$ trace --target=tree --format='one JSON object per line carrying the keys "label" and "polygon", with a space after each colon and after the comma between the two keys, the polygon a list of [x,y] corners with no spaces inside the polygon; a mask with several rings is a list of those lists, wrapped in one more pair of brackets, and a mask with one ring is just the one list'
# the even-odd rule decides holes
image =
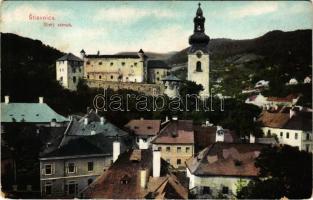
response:
{"label": "tree", "polygon": [[260,170],[258,178],[250,182],[247,186],[240,189],[237,194],[237,198],[262,198],[275,199],[284,197],[297,199],[308,198],[311,196],[312,188],[312,154],[304,151],[299,151],[297,147],[293,147],[286,145],[282,146],[277,146],[263,149],[255,164]]}
{"label": "tree", "polygon": [[180,89],[180,94],[182,97],[186,97],[184,96],[188,94],[190,95],[195,94],[195,95],[199,95],[200,92],[204,90],[203,86],[200,84],[195,83],[197,82],[191,81],[184,81],[181,86]]}

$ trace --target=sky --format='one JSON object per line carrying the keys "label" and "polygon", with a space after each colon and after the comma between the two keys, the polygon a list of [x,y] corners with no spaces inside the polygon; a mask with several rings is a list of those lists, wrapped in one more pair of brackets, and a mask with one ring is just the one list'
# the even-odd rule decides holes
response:
{"label": "sky", "polygon": [[[2,2],[0,30],[5,33],[14,33],[24,37],[41,40],[45,44],[56,48],[64,52],[71,52],[78,55],[81,49],[85,50],[87,54],[94,54],[99,50],[101,54],[111,54],[128,51],[137,51],[141,48],[145,51],[163,53],[182,50],[188,46],[188,38],[193,32],[193,20],[198,6],[196,1],[135,1],[129,2],[123,1],[6,1]],[[213,38],[248,39],[258,37],[272,30],[290,31],[300,29],[312,29],[313,10],[312,3],[307,1],[200,1],[204,13],[206,34]],[[51,16],[56,20],[30,20],[29,15],[36,16]],[[58,24],[70,24],[70,27],[59,27]],[[43,23],[52,23],[55,27],[47,27]]]}

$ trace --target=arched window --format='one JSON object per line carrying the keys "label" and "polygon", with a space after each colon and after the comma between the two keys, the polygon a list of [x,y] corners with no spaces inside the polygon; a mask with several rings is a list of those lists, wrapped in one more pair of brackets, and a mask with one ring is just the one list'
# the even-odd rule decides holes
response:
{"label": "arched window", "polygon": [[196,64],[196,71],[198,72],[202,72],[201,66],[201,62],[199,60]]}

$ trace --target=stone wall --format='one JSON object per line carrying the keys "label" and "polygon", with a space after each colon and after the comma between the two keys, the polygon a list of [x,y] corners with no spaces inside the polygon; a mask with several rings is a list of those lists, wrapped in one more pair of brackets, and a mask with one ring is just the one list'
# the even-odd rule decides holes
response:
{"label": "stone wall", "polygon": [[119,90],[120,89],[126,89],[135,91],[143,93],[147,95],[162,95],[164,92],[164,85],[154,84],[139,83],[123,82],[106,81],[96,80],[89,80],[87,79],[86,81],[87,85],[91,88],[104,88],[111,89],[115,91]]}

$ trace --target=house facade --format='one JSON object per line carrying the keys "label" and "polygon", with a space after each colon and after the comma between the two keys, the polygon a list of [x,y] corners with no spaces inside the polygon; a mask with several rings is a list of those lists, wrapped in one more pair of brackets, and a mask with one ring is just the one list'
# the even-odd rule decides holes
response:
{"label": "house facade", "polygon": [[[76,116],[72,116],[71,121],[61,139],[56,138],[52,138],[52,141],[47,142],[47,147],[40,155],[40,172],[41,194],[43,198],[71,198],[78,197],[79,193],[90,184],[99,176],[111,166],[113,162],[117,159],[119,154],[127,149],[132,147],[133,143],[127,132],[123,131],[107,121],[102,117],[98,116],[92,109],[88,114],[83,117]],[[53,140],[59,140],[56,142]]]}
{"label": "house facade", "polygon": [[173,119],[172,121],[168,122],[168,124],[161,130],[159,135],[151,142],[153,145],[153,149],[161,152],[161,156],[164,160],[175,168],[180,169],[184,169],[186,160],[193,156],[195,150],[194,147],[195,146],[194,141],[194,137],[193,124],[192,120],[183,120]]}
{"label": "house facade", "polygon": [[219,142],[211,145],[199,152],[198,154],[186,161],[186,169],[187,177],[189,177],[189,186],[190,192],[194,194],[196,198],[215,198],[220,194],[224,195],[227,198],[235,197],[238,182],[241,181],[249,182],[254,177],[258,176],[259,169],[255,167],[254,162],[259,155],[261,150],[264,146],[257,144],[248,144],[226,143]]}
{"label": "house facade", "polygon": [[263,111],[260,115],[258,121],[262,123],[261,128],[265,136],[269,137],[270,136],[274,136],[278,139],[278,143],[297,147],[301,150],[312,152],[313,150],[312,125],[312,112],[303,112],[290,108],[286,108],[282,109],[278,112]]}

